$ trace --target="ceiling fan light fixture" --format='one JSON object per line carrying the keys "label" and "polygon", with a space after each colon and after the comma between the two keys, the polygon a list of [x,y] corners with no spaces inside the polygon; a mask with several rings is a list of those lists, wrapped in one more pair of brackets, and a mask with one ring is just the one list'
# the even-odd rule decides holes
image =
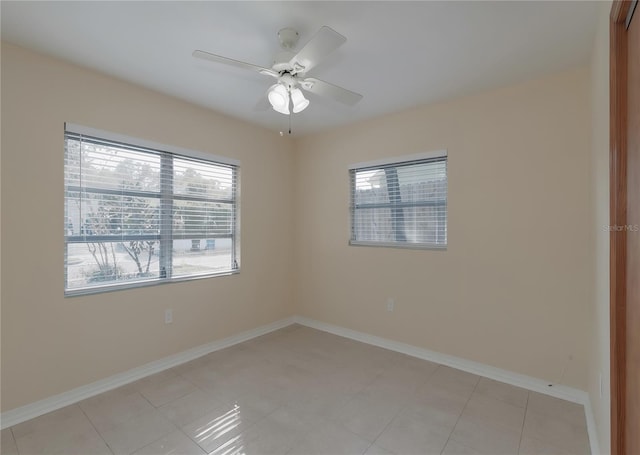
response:
{"label": "ceiling fan light fixture", "polygon": [[288,104],[289,106],[289,95],[287,89],[283,85],[279,84],[274,84],[269,90],[268,95],[268,99],[273,109],[279,112],[289,114]]}
{"label": "ceiling fan light fixture", "polygon": [[281,107],[277,107],[273,106],[273,109],[277,112],[285,115],[289,115],[290,113],[289,107],[287,103],[285,106]]}
{"label": "ceiling fan light fixture", "polygon": [[291,98],[293,105],[293,112],[298,113],[304,110],[309,104],[309,100],[305,98],[301,90],[297,88],[291,90]]}

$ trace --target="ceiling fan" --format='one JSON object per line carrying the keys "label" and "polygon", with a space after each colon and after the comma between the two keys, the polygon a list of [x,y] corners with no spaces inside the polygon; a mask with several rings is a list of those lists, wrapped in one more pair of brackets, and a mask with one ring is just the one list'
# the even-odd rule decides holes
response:
{"label": "ceiling fan", "polygon": [[[307,72],[317,65],[323,58],[343,44],[347,40],[344,36],[327,26],[323,26],[300,51],[294,54],[293,50],[296,46],[299,38],[299,33],[291,28],[283,28],[277,33],[283,50],[277,55],[271,68],[267,68],[214,54],[200,50],[195,50],[192,55],[197,58],[242,68],[275,78],[277,82],[267,90],[267,98],[272,108],[276,111],[286,115],[290,115],[290,108],[295,113],[301,112],[309,105],[309,101],[304,96],[301,89],[318,95],[327,97],[347,105],[354,105],[362,98],[360,94],[312,77],[306,77]],[[262,103],[267,108],[266,103]]]}

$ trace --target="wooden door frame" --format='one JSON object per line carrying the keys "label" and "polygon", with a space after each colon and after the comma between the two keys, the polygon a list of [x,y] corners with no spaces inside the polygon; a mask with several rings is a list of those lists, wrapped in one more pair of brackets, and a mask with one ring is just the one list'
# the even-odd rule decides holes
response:
{"label": "wooden door frame", "polygon": [[[610,223],[611,227],[626,226],[627,222],[627,50],[626,19],[632,2],[628,0],[613,0],[610,16]],[[626,252],[627,244],[626,229],[611,229],[610,240],[610,306],[611,410],[611,454],[622,455],[626,453],[626,339],[627,335],[626,318],[626,291],[627,287],[626,264]]]}

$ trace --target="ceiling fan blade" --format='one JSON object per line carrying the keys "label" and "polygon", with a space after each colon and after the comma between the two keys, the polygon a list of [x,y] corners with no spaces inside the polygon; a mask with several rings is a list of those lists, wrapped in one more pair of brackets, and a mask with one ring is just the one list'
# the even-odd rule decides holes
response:
{"label": "ceiling fan blade", "polygon": [[248,63],[225,57],[200,50],[195,50],[192,55],[197,58],[236,67],[253,71],[277,78],[279,75],[276,71]]}
{"label": "ceiling fan blade", "polygon": [[353,106],[364,97],[360,94],[315,78],[307,78],[300,82],[301,88],[317,95],[328,97],[347,105]]}
{"label": "ceiling fan blade", "polygon": [[347,40],[344,36],[327,26],[323,26],[299,52],[291,59],[290,63],[297,73],[303,73],[308,71],[319,63],[321,59],[342,45]]}

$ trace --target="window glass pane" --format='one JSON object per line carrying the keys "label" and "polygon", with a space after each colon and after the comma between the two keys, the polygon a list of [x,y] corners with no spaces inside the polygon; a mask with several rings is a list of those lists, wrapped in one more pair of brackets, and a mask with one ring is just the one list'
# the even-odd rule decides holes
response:
{"label": "window glass pane", "polygon": [[363,168],[351,170],[352,241],[360,242],[435,245],[444,247],[447,242],[447,163],[445,158],[440,158]]}
{"label": "window glass pane", "polygon": [[391,210],[387,208],[374,208],[372,209],[357,209],[354,214],[355,218],[354,223],[355,230],[354,235],[354,239],[361,241],[369,241],[390,242],[394,240],[391,219]]}
{"label": "window glass pane", "polygon": [[65,186],[72,186],[79,187],[81,180],[81,151],[80,141],[76,140],[68,139],[65,142]]}
{"label": "window glass pane", "polygon": [[233,265],[232,246],[232,239],[182,239],[173,241],[173,276],[178,278],[187,276],[216,273],[228,271],[234,269]]}
{"label": "window glass pane", "polygon": [[160,192],[160,155],[154,153],[133,151],[113,146],[106,146],[84,141],[81,144],[81,171],[82,175],[81,186],[85,187],[120,190],[132,190],[156,192]]}
{"label": "window glass pane", "polygon": [[230,166],[220,165],[175,157],[174,160],[174,193],[178,195],[198,196],[213,199],[232,199],[233,195],[233,170]]}
{"label": "window glass pane", "polygon": [[72,198],[68,200],[67,215],[70,219],[74,235],[92,236],[101,235],[116,235],[120,236],[135,235],[159,235],[159,221],[160,199],[154,198],[137,197],[95,193],[83,193],[82,206],[77,202],[79,198]]}
{"label": "window glass pane", "polygon": [[389,203],[385,173],[381,168],[377,170],[356,171],[355,182],[355,200],[356,204]]}
{"label": "window glass pane", "polygon": [[435,206],[433,207],[411,207],[403,209],[404,213],[403,224],[406,241],[410,243],[421,243],[446,244],[446,208],[443,206]]}
{"label": "window glass pane", "polygon": [[82,208],[80,194],[79,192],[75,192],[67,191],[65,202],[65,236],[76,236],[81,235],[81,231],[83,228]]}
{"label": "window glass pane", "polygon": [[[407,189],[412,187],[421,189],[422,191],[414,190],[413,197],[419,197],[422,201],[429,195],[424,193],[426,189],[437,186],[439,184],[446,183],[446,163],[442,161],[435,162],[411,165],[409,166],[402,166],[396,167],[401,190],[403,188]],[[410,195],[408,190],[403,194]]]}
{"label": "window glass pane", "polygon": [[236,194],[237,166],[181,156],[165,151],[162,145],[157,151],[141,146],[120,143],[72,132],[65,131],[65,183],[66,291],[85,291],[123,284],[165,281],[181,278],[238,271]]}
{"label": "window glass pane", "polygon": [[159,278],[158,241],[129,241],[127,242],[101,242],[71,243],[67,245],[67,256],[66,260],[67,272],[67,289],[75,289],[110,284],[120,284]]}
{"label": "window glass pane", "polygon": [[181,238],[203,238],[221,235],[231,235],[233,228],[233,208],[232,204],[226,203],[214,203],[202,201],[175,200],[174,207],[173,236]]}

